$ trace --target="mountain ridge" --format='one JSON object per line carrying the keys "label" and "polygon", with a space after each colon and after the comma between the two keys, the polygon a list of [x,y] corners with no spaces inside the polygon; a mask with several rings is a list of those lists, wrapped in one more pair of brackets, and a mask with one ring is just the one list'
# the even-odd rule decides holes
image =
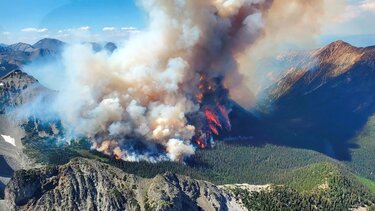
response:
{"label": "mountain ridge", "polygon": [[269,96],[264,102],[266,110],[262,111],[265,124],[276,132],[271,143],[297,147],[314,149],[338,159],[350,160],[350,148],[355,147],[350,141],[364,125],[369,117],[375,112],[375,96],[372,91],[375,87],[375,67],[374,63],[375,53],[374,47],[358,48],[342,41],[337,41],[317,50],[312,51],[309,55],[308,63],[298,63],[291,67],[278,82],[267,90]]}
{"label": "mountain ridge", "polygon": [[72,160],[68,164],[57,167],[39,169],[31,171],[18,171],[7,186],[5,200],[7,207],[11,210],[21,210],[40,209],[45,210],[52,209],[75,210],[129,210],[180,210],[184,209],[195,210],[214,210],[242,209],[240,205],[236,202],[228,195],[219,188],[210,183],[202,181],[193,180],[187,177],[168,173],[163,175],[159,175],[151,179],[144,179],[130,174],[126,174],[117,168],[91,160],[78,158]]}

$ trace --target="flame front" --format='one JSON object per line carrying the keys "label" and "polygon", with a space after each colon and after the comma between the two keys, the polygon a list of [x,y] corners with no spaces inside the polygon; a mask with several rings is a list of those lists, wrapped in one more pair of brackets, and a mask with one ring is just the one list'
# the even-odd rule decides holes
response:
{"label": "flame front", "polygon": [[195,144],[202,149],[214,145],[214,139],[219,137],[222,131],[231,131],[231,124],[229,118],[229,113],[226,107],[230,107],[229,104],[228,90],[224,86],[220,77],[216,77],[210,78],[202,73],[200,76],[198,86],[198,93],[195,98],[200,105],[200,110],[197,112],[202,114],[200,115],[195,115],[198,117],[194,118],[192,124],[196,126],[196,133],[193,139]]}

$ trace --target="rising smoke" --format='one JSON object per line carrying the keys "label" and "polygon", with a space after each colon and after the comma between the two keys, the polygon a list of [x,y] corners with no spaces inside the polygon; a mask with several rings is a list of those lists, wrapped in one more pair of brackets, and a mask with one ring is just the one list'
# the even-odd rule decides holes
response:
{"label": "rising smoke", "polygon": [[[255,52],[250,49],[268,36],[268,30],[276,28],[283,32],[281,24],[278,29],[275,17],[281,7],[278,0],[161,0],[141,0],[140,4],[149,16],[149,25],[145,30],[133,36],[111,55],[106,52],[93,52],[90,46],[80,45],[68,46],[63,55],[66,77],[61,79],[65,85],[60,90],[52,107],[59,117],[67,131],[77,137],[83,136],[93,140],[93,145],[97,150],[124,160],[172,160],[177,161],[193,154],[196,147],[203,147],[212,141],[212,136],[216,135],[222,130],[231,130],[228,115],[230,111],[230,97],[241,102],[248,103],[252,100],[247,78],[238,61]],[[309,16],[319,15],[324,9],[322,0],[318,0],[313,3],[309,0],[282,1],[283,3],[296,5],[288,10],[309,10],[319,8],[315,13],[308,13]],[[305,13],[298,13],[295,18],[299,15],[305,16]]]}

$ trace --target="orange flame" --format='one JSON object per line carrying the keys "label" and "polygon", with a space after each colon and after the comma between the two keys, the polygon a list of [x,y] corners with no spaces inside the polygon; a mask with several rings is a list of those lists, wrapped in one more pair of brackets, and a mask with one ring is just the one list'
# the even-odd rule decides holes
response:
{"label": "orange flame", "polygon": [[[219,136],[219,132],[224,128],[230,130],[231,127],[227,109],[220,103],[226,95],[226,89],[220,85],[221,83],[220,78],[209,78],[203,73],[201,73],[198,84],[197,83],[198,92],[195,97],[198,103],[202,106],[200,111],[202,111],[205,118],[203,127],[197,132],[195,138],[195,142],[199,148],[204,148],[211,145],[213,141],[213,135]],[[223,94],[225,96],[220,96]]]}
{"label": "orange flame", "polygon": [[202,137],[199,137],[196,141],[196,142],[199,148],[200,147],[202,149],[206,148],[205,147],[204,141],[202,139],[201,141]]}
{"label": "orange flame", "polygon": [[207,108],[205,110],[205,114],[206,118],[209,122],[213,123],[217,126],[221,128],[222,128],[222,126],[218,118],[215,113],[211,110]]}
{"label": "orange flame", "polygon": [[209,127],[212,132],[217,135],[219,135],[219,133],[216,127],[214,126],[216,125],[209,124]]}

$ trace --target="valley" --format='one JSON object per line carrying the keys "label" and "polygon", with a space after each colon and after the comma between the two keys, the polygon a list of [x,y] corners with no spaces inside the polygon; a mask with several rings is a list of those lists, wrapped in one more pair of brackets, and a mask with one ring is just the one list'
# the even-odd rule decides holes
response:
{"label": "valley", "polygon": [[[58,121],[45,123],[33,117],[11,128],[19,130],[12,132],[4,126],[2,133],[16,138],[18,146],[23,146],[17,153],[24,152],[30,164],[36,162],[38,169],[16,171],[26,169],[22,161],[16,168],[11,167],[5,172],[9,162],[5,160],[1,164],[6,180],[2,183],[4,188],[14,170],[16,176],[7,187],[6,206],[16,210],[26,210],[39,207],[43,209],[65,203],[72,203],[68,197],[60,201],[52,201],[57,190],[63,194],[66,183],[62,182],[62,174],[79,178],[85,176],[94,169],[98,173],[102,172],[97,168],[111,168],[118,175],[128,175],[136,181],[152,181],[157,185],[166,185],[157,179],[176,185],[170,178],[189,177],[188,184],[196,180],[210,182],[198,183],[211,191],[218,191],[214,197],[223,197],[230,201],[220,205],[222,199],[201,199],[197,193],[189,193],[185,201],[173,201],[176,189],[165,195],[158,188],[152,193],[164,200],[153,198],[145,202],[144,187],[134,189],[137,195],[133,195],[125,189],[118,192],[94,188],[96,192],[106,195],[111,194],[127,196],[116,199],[106,199],[106,205],[97,201],[97,195],[85,195],[89,193],[76,193],[79,204],[70,204],[70,208],[76,210],[100,206],[146,210],[150,208],[169,206],[172,210],[184,203],[197,204],[202,207],[226,207],[235,206],[251,210],[275,208],[279,209],[303,207],[308,210],[333,209],[342,209],[373,206],[375,202],[374,153],[374,123],[372,97],[372,72],[374,67],[369,59],[371,55],[362,52],[372,52],[372,48],[360,49],[349,47],[346,43],[336,42],[321,50],[314,51],[313,56],[331,55],[323,52],[332,51],[339,55],[348,51],[360,52],[361,58],[351,59],[351,54],[338,64],[333,58],[323,60],[317,66],[323,68],[320,72],[316,71],[312,74],[309,69],[299,70],[298,74],[289,71],[280,81],[278,85],[267,90],[271,94],[256,111],[248,112],[234,102],[232,111],[229,115],[233,129],[215,137],[216,142],[211,149],[198,149],[194,155],[181,162],[166,161],[151,163],[145,161],[135,162],[116,160],[114,156],[103,154],[91,148],[90,140],[84,139],[73,140],[69,143],[57,143],[64,135],[63,125]],[[1,90],[4,125],[9,125],[8,109],[24,104],[42,93],[46,101],[55,93],[40,85],[37,80],[21,70],[2,79],[3,84],[8,84]],[[40,185],[26,196],[17,196],[22,192],[18,183],[24,185],[24,181]],[[268,188],[252,192],[230,184],[269,185]],[[4,141],[0,143],[2,157],[15,155],[10,151],[11,147]],[[80,187],[88,188],[91,183],[86,178]],[[121,176],[115,180],[120,184],[110,184],[111,187],[121,186]],[[333,61],[337,66],[332,67],[326,64],[326,60]],[[369,83],[359,83],[360,77],[366,77]],[[327,119],[328,112],[337,112],[332,115]],[[92,202],[83,202],[88,196]],[[333,104],[322,104],[324,100]],[[345,92],[346,88],[355,92]],[[327,125],[335,125],[331,129]],[[47,200],[50,204],[43,204]]]}

